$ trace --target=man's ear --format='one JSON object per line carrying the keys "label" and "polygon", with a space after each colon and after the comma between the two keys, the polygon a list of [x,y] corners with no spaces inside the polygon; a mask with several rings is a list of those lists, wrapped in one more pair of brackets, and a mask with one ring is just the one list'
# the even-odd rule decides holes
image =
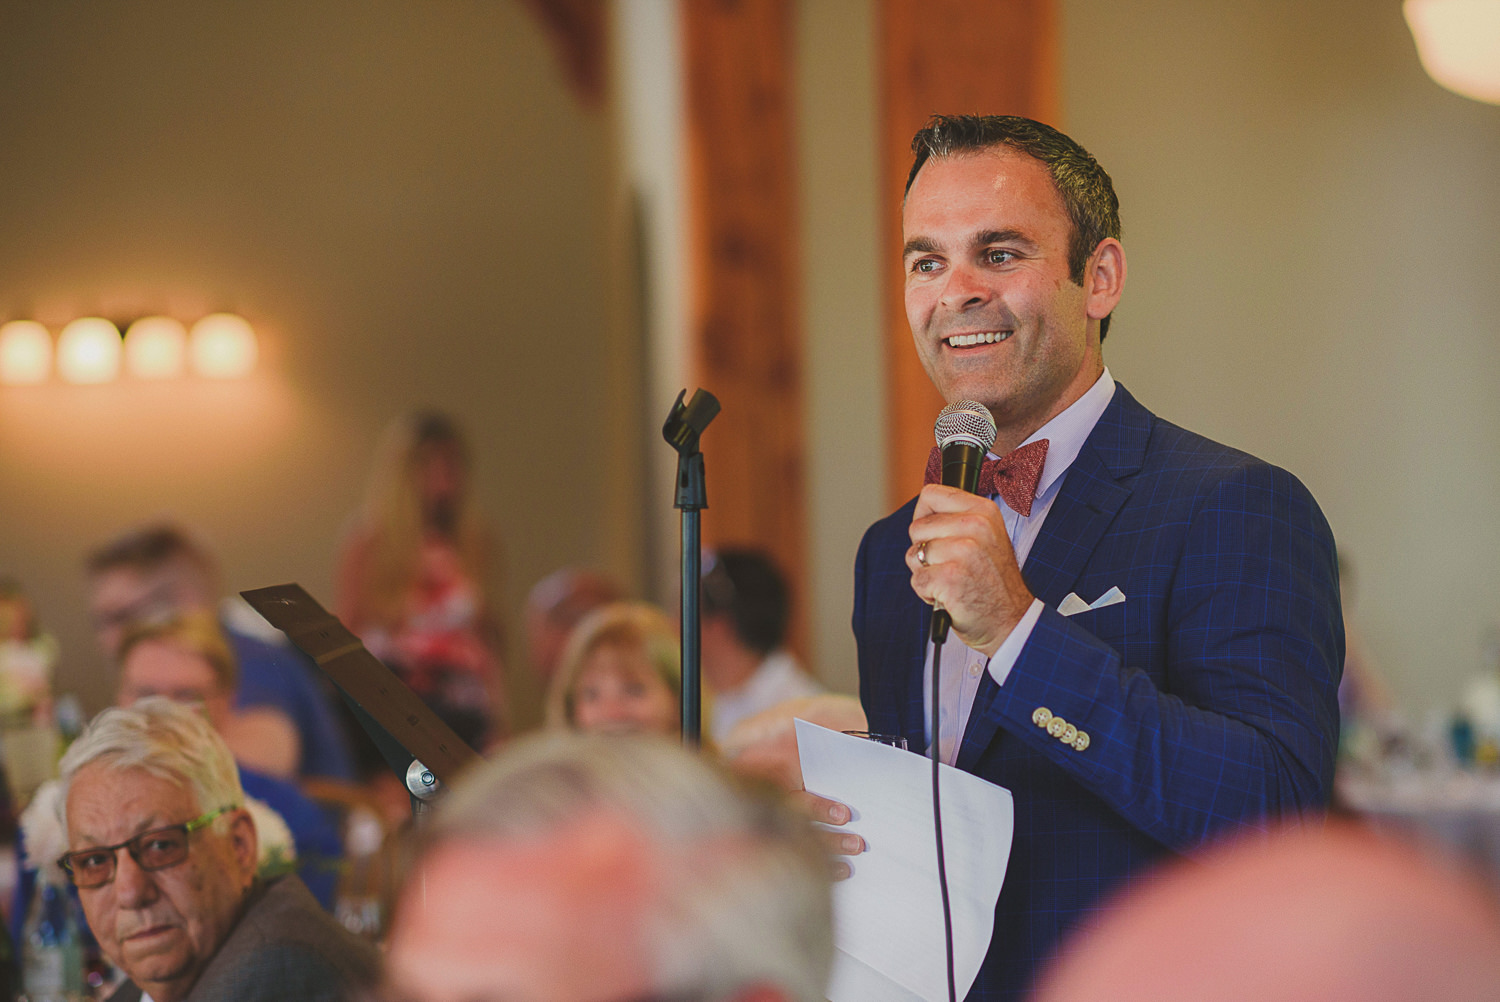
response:
{"label": "man's ear", "polygon": [[246,886],[253,882],[258,866],[258,837],[252,817],[247,810],[239,808],[230,817],[228,834],[237,868]]}
{"label": "man's ear", "polygon": [[1099,242],[1089,260],[1084,278],[1084,289],[1086,296],[1086,313],[1090,319],[1101,320],[1113,311],[1122,296],[1126,277],[1126,262],[1123,246],[1116,238],[1105,238]]}

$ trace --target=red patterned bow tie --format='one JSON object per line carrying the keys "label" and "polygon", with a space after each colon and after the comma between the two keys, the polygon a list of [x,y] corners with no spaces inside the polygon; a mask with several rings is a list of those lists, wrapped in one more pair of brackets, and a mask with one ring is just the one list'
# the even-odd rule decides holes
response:
{"label": "red patterned bow tie", "polygon": [[[1002,458],[983,460],[976,494],[986,496],[999,495],[1013,510],[1024,516],[1030,516],[1037,486],[1044,466],[1049,444],[1048,439],[1041,439],[1017,448]],[[941,450],[935,445],[930,454],[926,469],[925,483],[941,483]]]}

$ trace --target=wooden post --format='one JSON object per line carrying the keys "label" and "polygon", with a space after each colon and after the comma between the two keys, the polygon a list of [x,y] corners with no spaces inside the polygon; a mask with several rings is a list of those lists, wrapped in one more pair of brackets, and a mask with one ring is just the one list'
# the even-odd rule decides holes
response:
{"label": "wooden post", "polygon": [[900,260],[902,191],[912,160],[910,140],[932,114],[1017,114],[1058,125],[1057,72],[1057,31],[1054,0],[881,0],[880,44],[882,104],[881,145],[883,152],[882,208],[885,214],[882,261],[886,262],[886,344],[888,399],[888,500],[894,508],[920,490],[927,455],[933,443],[931,428],[943,402],[918,361],[905,315]]}
{"label": "wooden post", "polygon": [[796,6],[789,0],[686,0],[682,5],[687,83],[692,277],[691,334],[698,383],[720,398],[723,412],[704,437],[709,507],[703,517],[703,536],[709,544],[749,544],[767,549],[790,577],[795,598],[790,646],[805,654],[806,573],[803,373],[798,242],[800,234],[795,196],[793,22]]}

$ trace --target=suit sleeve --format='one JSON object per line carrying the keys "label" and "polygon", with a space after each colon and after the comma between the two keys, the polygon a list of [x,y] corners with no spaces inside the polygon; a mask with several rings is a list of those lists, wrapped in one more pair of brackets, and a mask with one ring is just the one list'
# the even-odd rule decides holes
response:
{"label": "suit sleeve", "polygon": [[[1336,693],[1344,652],[1333,535],[1309,493],[1289,473],[1257,462],[1231,471],[1208,493],[1188,524],[1182,554],[1156,612],[1157,629],[1164,631],[1164,657],[1148,671],[1123,662],[1121,653],[1051,607],[1045,610],[989,712],[1000,714],[999,725],[1062,768],[1143,832],[1179,851],[1227,830],[1263,828],[1272,817],[1316,811],[1325,804],[1331,787],[1338,726]],[[1083,749],[1064,743],[1038,723],[1044,709],[1089,735]]]}

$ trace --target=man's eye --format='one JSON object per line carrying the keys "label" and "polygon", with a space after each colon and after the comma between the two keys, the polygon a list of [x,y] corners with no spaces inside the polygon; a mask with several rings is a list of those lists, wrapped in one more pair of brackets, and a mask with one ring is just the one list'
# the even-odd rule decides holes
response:
{"label": "man's eye", "polygon": [[913,266],[913,271],[921,273],[930,273],[938,270],[939,264],[936,260],[928,258],[923,258],[915,262]]}
{"label": "man's eye", "polygon": [[1008,250],[996,249],[991,249],[986,252],[986,258],[989,264],[999,265],[1007,263],[1015,257],[1014,253]]}
{"label": "man's eye", "polygon": [[72,863],[75,869],[86,870],[94,870],[109,866],[110,855],[99,852],[73,857]]}
{"label": "man's eye", "polygon": [[139,856],[152,861],[158,862],[167,857],[174,855],[183,849],[185,838],[175,832],[167,832],[159,834],[153,834],[142,839],[138,844],[135,851]]}

